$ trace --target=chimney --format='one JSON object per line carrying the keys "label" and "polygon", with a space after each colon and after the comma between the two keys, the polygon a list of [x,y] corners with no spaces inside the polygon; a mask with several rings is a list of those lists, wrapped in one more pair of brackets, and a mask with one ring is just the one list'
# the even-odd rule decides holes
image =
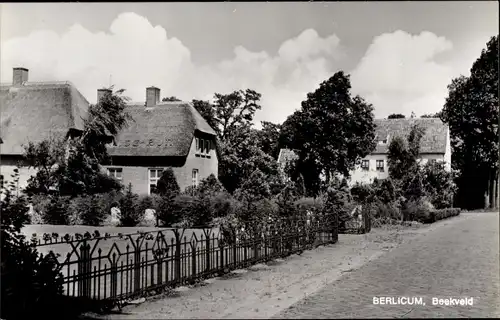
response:
{"label": "chimney", "polygon": [[25,68],[19,67],[15,68],[13,68],[13,84],[14,86],[18,86],[23,85],[23,83],[28,81],[28,76],[29,70]]}
{"label": "chimney", "polygon": [[107,93],[111,94],[113,92],[109,89],[98,89],[97,92],[97,103],[99,103],[103,96],[104,97]]}
{"label": "chimney", "polygon": [[156,87],[153,86],[151,87],[146,88],[146,107],[152,107],[158,104],[160,100],[160,89]]}

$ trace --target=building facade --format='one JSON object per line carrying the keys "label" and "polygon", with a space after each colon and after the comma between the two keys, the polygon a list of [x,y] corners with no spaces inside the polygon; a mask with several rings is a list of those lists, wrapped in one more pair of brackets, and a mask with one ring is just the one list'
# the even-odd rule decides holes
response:
{"label": "building facade", "polygon": [[[451,171],[451,147],[449,127],[437,118],[415,118],[413,119],[375,119],[376,131],[375,130],[376,147],[371,153],[361,160],[357,166],[350,173],[349,184],[352,185],[357,182],[362,183],[371,183],[375,178],[380,179],[385,179],[389,176],[388,165],[388,146],[393,138],[399,136],[406,138],[414,124],[417,124],[426,130],[421,142],[420,157],[419,162],[423,165],[430,161],[444,162],[446,170]],[[297,156],[292,150],[282,149],[278,161],[283,169],[287,162],[297,158]]]}

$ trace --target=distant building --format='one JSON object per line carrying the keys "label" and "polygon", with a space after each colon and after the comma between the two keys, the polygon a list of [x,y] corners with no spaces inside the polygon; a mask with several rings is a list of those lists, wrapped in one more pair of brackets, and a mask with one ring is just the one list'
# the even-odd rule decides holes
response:
{"label": "distant building", "polygon": [[140,194],[153,194],[157,183],[164,169],[171,166],[182,191],[189,186],[198,185],[199,181],[213,174],[217,177],[218,173],[218,156],[216,152],[216,135],[214,131],[198,112],[191,103],[179,101],[167,102],[160,102],[160,89],[150,86],[146,91],[146,103],[129,105],[126,109],[133,118],[128,127],[122,130],[116,138],[116,145],[109,147],[108,151],[112,159],[112,165],[106,166],[109,173],[121,181],[125,185],[132,183],[133,191]]}
{"label": "distant building", "polygon": [[[350,185],[357,182],[364,183],[371,183],[375,178],[380,179],[384,179],[388,177],[388,149],[391,139],[397,136],[402,136],[404,139],[410,132],[412,125],[417,124],[425,129],[425,134],[421,140],[420,159],[420,163],[424,164],[430,161],[435,161],[444,162],[446,170],[451,170],[451,147],[449,127],[437,118],[415,118],[411,119],[374,119],[376,126],[375,137],[377,144],[375,150],[363,159],[350,174]],[[297,157],[295,153],[291,150],[281,148],[279,162],[281,167],[284,167],[288,161]]]}
{"label": "distant building", "polygon": [[0,180],[2,185],[10,180],[17,163],[21,165],[19,181],[19,188],[25,187],[28,179],[36,172],[32,169],[28,169],[23,159],[24,145],[31,141],[35,143],[52,138],[65,138],[78,135],[83,128],[83,120],[87,115],[89,103],[81,93],[69,82],[28,82],[29,70],[25,68],[13,68],[13,82],[9,84],[1,84],[0,89],[0,134],[2,142],[0,146]]}

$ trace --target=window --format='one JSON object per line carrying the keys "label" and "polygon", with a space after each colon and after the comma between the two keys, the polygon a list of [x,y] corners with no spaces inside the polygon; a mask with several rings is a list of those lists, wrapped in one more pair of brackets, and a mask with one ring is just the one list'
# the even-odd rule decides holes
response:
{"label": "window", "polygon": [[210,154],[210,142],[209,140],[205,140],[205,154],[208,155]]}
{"label": "window", "polygon": [[156,189],[157,183],[161,176],[163,171],[163,169],[150,169],[149,172],[149,195],[156,193]]}
{"label": "window", "polygon": [[434,164],[436,163],[436,159],[431,159],[430,158],[429,163]]}
{"label": "window", "polygon": [[362,160],[361,166],[362,170],[367,171],[369,170],[369,160]]}
{"label": "window", "polygon": [[116,179],[120,181],[122,181],[122,168],[108,168],[108,176],[114,177]]}
{"label": "window", "polygon": [[384,172],[384,160],[376,160],[376,167],[377,171]]}
{"label": "window", "polygon": [[198,185],[198,169],[193,169],[192,174],[192,183],[193,187],[197,187]]}

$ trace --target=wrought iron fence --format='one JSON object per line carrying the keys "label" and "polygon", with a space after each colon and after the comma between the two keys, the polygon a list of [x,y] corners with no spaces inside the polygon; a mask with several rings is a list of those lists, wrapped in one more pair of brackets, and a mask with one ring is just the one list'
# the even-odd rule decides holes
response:
{"label": "wrought iron fence", "polygon": [[363,234],[371,232],[371,217],[370,208],[366,206],[360,206],[355,209],[351,220],[347,221],[343,227],[339,228],[339,234]]}
{"label": "wrought iron fence", "polygon": [[281,220],[252,231],[240,232],[234,229],[229,233],[210,228],[200,229],[173,229],[114,236],[107,235],[101,236],[97,233],[75,237],[67,236],[60,238],[55,234],[47,235],[40,241],[32,239],[34,245],[40,250],[48,252],[46,257],[55,261],[64,278],[64,290],[66,295],[116,303],[169,287],[193,283],[200,279],[223,274],[232,270],[296,253],[317,246],[338,242],[337,216],[330,219],[321,217],[309,220],[299,219]]}

